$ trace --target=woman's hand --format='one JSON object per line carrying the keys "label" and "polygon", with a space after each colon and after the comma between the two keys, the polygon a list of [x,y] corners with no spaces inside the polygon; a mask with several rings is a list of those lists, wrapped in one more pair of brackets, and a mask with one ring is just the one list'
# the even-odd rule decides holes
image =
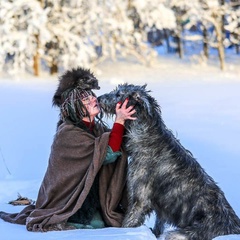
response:
{"label": "woman's hand", "polygon": [[128,101],[128,97],[124,102],[123,105],[121,102],[117,103],[116,108],[116,116],[115,123],[118,123],[124,125],[125,121],[125,120],[129,119],[130,120],[134,120],[138,119],[136,117],[132,117],[132,116],[136,111],[134,110],[134,106],[131,106],[127,107],[127,104],[129,100]]}

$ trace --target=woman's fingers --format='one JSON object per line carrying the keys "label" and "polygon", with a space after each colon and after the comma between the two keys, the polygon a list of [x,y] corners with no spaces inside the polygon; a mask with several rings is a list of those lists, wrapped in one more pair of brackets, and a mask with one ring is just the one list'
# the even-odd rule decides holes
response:
{"label": "woman's fingers", "polygon": [[132,117],[133,114],[137,112],[136,111],[132,105],[127,107],[127,105],[129,101],[128,97],[122,104],[122,102],[118,102],[116,105],[116,121],[121,123],[124,124],[125,120],[129,119],[130,120],[134,120],[138,119],[136,117]]}
{"label": "woman's fingers", "polygon": [[129,100],[130,99],[126,98],[122,105],[122,107],[126,109],[127,104]]}

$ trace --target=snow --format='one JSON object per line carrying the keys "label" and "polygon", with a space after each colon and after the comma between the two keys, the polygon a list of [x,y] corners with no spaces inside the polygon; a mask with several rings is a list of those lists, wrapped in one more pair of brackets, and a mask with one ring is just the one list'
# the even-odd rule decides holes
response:
{"label": "snow", "polygon": [[[180,60],[168,56],[160,57],[151,68],[143,66],[131,61],[106,62],[100,65],[98,69],[94,69],[102,89],[95,91],[97,95],[110,91],[119,83],[125,82],[137,84],[148,84],[148,89],[152,90],[152,94],[158,101],[161,106],[163,118],[166,124],[170,128],[185,147],[191,151],[210,176],[214,178],[224,192],[228,200],[236,212],[240,217],[240,206],[239,202],[240,196],[239,186],[240,178],[239,170],[240,166],[240,149],[239,145],[240,129],[240,110],[239,106],[240,98],[240,80],[239,55],[229,55],[226,59],[226,71],[219,71],[217,57],[212,57],[208,66],[200,63],[197,64],[188,60]],[[2,74],[0,78],[0,107],[1,111],[0,126],[0,211],[13,212],[18,212],[24,207],[8,205],[9,201],[17,198],[18,193],[25,197],[35,200],[41,181],[46,169],[50,148],[55,131],[58,114],[57,109],[52,107],[52,97],[57,85],[57,77],[44,76],[37,78],[29,76],[7,77]],[[77,230],[56,232],[38,233],[27,232],[25,226],[7,223],[0,220],[1,239],[6,240],[32,240],[45,239],[43,240],[59,239],[106,240],[111,239],[118,240],[127,240],[156,239],[149,229],[155,223],[152,215],[142,227],[129,229],[121,228],[110,228],[94,230]],[[240,235],[216,237],[215,240],[235,240],[240,239]]]}

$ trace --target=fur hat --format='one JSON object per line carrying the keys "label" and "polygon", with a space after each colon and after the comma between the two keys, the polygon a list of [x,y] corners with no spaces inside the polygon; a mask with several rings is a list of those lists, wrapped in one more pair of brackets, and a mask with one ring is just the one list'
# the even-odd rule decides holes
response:
{"label": "fur hat", "polygon": [[86,69],[79,67],[78,68],[66,71],[59,79],[59,84],[57,89],[53,97],[52,101],[54,106],[56,106],[60,107],[63,102],[63,100],[62,95],[65,91],[77,88],[83,90],[101,89],[100,88],[98,84],[98,81],[95,76],[91,73],[89,69]]}

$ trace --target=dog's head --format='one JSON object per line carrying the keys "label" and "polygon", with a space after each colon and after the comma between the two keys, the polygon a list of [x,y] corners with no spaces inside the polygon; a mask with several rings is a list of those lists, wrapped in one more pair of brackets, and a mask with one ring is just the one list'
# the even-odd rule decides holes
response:
{"label": "dog's head", "polygon": [[78,88],[84,90],[100,89],[99,84],[98,86],[98,81],[95,76],[91,73],[89,69],[85,69],[80,67],[79,68],[73,69],[65,72],[59,79],[59,84],[57,89],[53,97],[53,105],[60,106],[62,102],[62,93],[69,89],[73,89],[77,87]]}
{"label": "dog's head", "polygon": [[128,106],[134,106],[136,113],[137,114],[143,111],[145,114],[152,115],[153,108],[156,108],[157,104],[154,98],[149,95],[150,90],[146,90],[146,84],[142,86],[130,84],[124,83],[126,84],[121,84],[117,86],[117,88],[109,93],[102,95],[98,97],[98,100],[103,111],[103,112],[109,116],[114,115],[115,113],[116,104],[119,102],[124,102],[127,98],[129,99]]}

